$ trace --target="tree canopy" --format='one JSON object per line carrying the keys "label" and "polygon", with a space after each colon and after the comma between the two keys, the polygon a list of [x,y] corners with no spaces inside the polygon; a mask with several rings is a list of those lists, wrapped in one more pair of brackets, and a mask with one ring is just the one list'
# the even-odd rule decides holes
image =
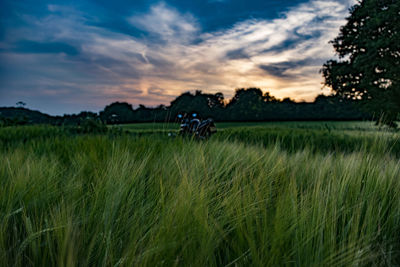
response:
{"label": "tree canopy", "polygon": [[394,121],[398,118],[400,111],[400,89],[399,85],[400,69],[400,0],[361,0],[349,10],[351,15],[347,18],[347,23],[340,30],[339,34],[332,42],[340,60],[330,60],[326,62],[321,70],[325,79],[325,85],[330,86],[337,93],[346,98],[361,100],[370,111],[374,112],[375,116],[384,123],[395,126]]}

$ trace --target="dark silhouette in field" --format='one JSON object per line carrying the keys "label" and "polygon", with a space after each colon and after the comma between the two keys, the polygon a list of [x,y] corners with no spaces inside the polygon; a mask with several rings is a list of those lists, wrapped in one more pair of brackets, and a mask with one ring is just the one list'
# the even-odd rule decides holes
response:
{"label": "dark silhouette in field", "polygon": [[400,107],[400,0],[362,0],[350,9],[351,14],[347,19],[347,24],[341,28],[339,36],[331,42],[339,56],[340,60],[331,60],[325,63],[321,71],[325,79],[325,84],[333,88],[336,93],[348,99],[358,99],[363,104],[365,109],[376,114],[381,122],[396,128],[395,121],[399,119]]}

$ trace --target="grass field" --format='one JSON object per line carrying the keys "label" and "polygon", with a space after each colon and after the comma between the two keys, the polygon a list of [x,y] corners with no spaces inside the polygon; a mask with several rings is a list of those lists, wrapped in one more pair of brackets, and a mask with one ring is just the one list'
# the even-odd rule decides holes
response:
{"label": "grass field", "polygon": [[175,124],[143,124],[118,126],[124,130],[102,134],[73,134],[61,128],[41,126],[7,127],[0,130],[0,266],[345,266],[388,266],[400,264],[400,158],[399,133],[378,128],[369,122],[279,122],[273,123],[217,123],[218,131],[210,140],[202,141],[168,137],[166,133],[178,129]]}
{"label": "grass field", "polygon": [[[297,129],[301,128],[314,129],[323,129],[346,130],[376,131],[380,129],[376,127],[374,122],[369,122],[340,121],[331,121],[327,122],[313,121],[306,121],[292,122],[288,122],[220,122],[216,123],[218,129],[222,130],[227,129],[248,127],[255,128],[292,128]],[[117,127],[121,127],[128,130],[133,131],[148,131],[177,130],[179,126],[175,123],[137,123],[133,124],[117,125]]]}

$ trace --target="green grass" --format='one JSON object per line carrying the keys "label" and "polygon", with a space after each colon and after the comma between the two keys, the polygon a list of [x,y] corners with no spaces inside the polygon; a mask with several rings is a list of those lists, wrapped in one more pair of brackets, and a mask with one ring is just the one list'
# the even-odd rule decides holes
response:
{"label": "green grass", "polygon": [[329,128],[319,123],[274,123],[257,125],[216,125],[221,131],[206,142],[167,137],[163,131],[137,128],[129,133],[86,135],[71,134],[55,127],[12,127],[0,129],[0,266],[278,266],[307,266],[398,265],[400,261],[400,242],[397,237],[400,230],[400,164],[396,146],[398,133],[378,131],[374,126],[327,123]]}
{"label": "green grass", "polygon": [[[269,128],[292,128],[296,129],[300,128],[319,129],[349,130],[376,131],[380,129],[375,126],[375,122],[363,121],[356,121],[358,122],[350,121],[327,121],[323,122],[319,121],[306,121],[292,122],[287,122],[216,122],[218,129],[244,128],[243,127],[250,128],[256,127]],[[147,131],[170,130],[175,130],[179,128],[179,123],[131,123],[133,124],[128,124],[116,125],[119,127],[132,131]],[[117,126],[109,126],[111,127],[115,127]]]}
{"label": "green grass", "polygon": [[[399,132],[388,129],[381,129],[372,122],[263,122],[259,123],[255,122],[249,122],[245,123],[217,123],[218,133],[212,137],[221,141],[228,140],[242,142],[246,144],[269,146],[279,144],[279,146],[289,152],[296,152],[300,150],[307,149],[313,152],[330,153],[342,152],[363,151],[366,153],[389,153],[400,157],[400,136]],[[137,135],[165,135],[169,132],[177,132],[179,128],[179,124],[149,123],[138,123],[118,126],[132,134]]]}

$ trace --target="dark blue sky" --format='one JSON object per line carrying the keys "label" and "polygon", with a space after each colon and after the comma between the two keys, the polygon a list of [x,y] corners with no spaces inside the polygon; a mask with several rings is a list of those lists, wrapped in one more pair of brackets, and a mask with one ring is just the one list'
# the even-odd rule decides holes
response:
{"label": "dark blue sky", "polygon": [[0,6],[0,106],[12,106],[19,101],[25,101],[28,107],[53,114],[74,113],[84,110],[98,111],[113,101],[126,101],[136,105],[141,103],[148,105],[167,104],[183,91],[198,89],[209,92],[221,91],[229,98],[237,87],[257,86],[279,97],[289,96],[298,100],[310,100],[321,92],[321,78],[318,71],[324,61],[335,55],[327,42],[336,36],[354,0],[299,0],[285,1],[267,0],[261,1],[249,0],[141,1],[101,0],[87,1],[2,0]]}

